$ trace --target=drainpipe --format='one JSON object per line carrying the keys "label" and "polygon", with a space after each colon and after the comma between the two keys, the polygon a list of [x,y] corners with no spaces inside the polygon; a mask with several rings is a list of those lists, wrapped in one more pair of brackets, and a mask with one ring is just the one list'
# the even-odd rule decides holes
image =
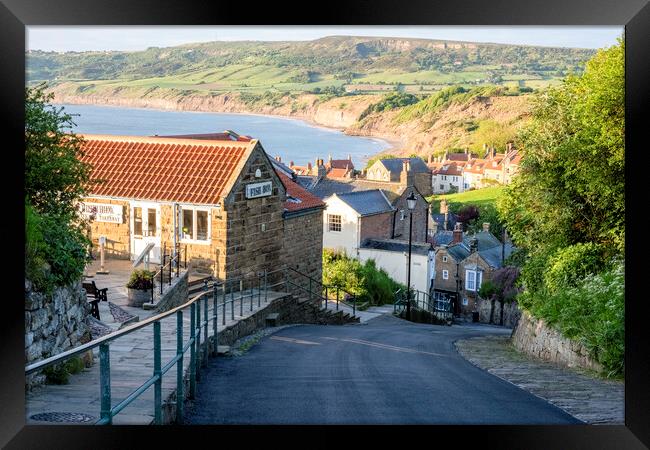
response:
{"label": "drainpipe", "polygon": [[177,209],[178,204],[174,203],[172,206],[173,210],[173,254],[174,258],[176,256],[177,242],[177,221],[178,207]]}

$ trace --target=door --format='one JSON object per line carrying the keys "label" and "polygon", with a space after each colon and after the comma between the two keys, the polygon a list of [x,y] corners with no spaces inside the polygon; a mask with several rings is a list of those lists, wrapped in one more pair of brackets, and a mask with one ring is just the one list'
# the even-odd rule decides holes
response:
{"label": "door", "polygon": [[133,202],[131,204],[130,224],[131,240],[131,259],[135,260],[149,243],[153,243],[154,247],[149,254],[150,262],[160,264],[161,260],[161,228],[160,219],[161,214],[160,205],[155,203]]}

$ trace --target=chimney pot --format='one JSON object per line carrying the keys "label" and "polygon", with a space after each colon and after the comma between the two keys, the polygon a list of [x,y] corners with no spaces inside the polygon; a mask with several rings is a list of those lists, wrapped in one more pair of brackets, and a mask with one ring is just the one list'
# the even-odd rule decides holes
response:
{"label": "chimney pot", "polygon": [[294,162],[292,161],[290,161],[289,166],[289,167],[293,167],[294,166]]}
{"label": "chimney pot", "polygon": [[348,154],[348,160],[351,161],[351,154]]}
{"label": "chimney pot", "polygon": [[457,244],[457,243],[461,243],[463,241],[463,237],[462,224],[459,222],[457,222],[453,231],[453,238],[452,243]]}
{"label": "chimney pot", "polygon": [[310,172],[312,168],[312,166],[311,162],[308,162],[307,164],[307,168]]}

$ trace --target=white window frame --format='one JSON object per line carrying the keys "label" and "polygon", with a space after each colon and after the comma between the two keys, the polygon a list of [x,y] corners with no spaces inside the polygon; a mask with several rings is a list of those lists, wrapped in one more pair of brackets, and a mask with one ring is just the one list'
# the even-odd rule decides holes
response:
{"label": "white window frame", "polygon": [[448,257],[447,256],[443,256],[442,259],[443,262],[447,262],[448,261]]}
{"label": "white window frame", "polygon": [[442,277],[444,280],[448,280],[448,270],[443,270],[442,273]]}
{"label": "white window frame", "polygon": [[[342,223],[343,223],[341,214],[327,214],[327,228],[328,232],[341,233],[342,233]],[[332,230],[331,225],[334,223],[330,221],[331,216],[335,216],[339,217],[339,221],[338,226],[339,226],[339,230]]]}
{"label": "white window frame", "polygon": [[[179,220],[180,242],[185,243],[205,245],[211,245],[211,207],[205,207],[189,205],[180,205]],[[184,223],[183,225],[184,216],[183,212],[190,210],[193,212],[193,226],[192,235],[197,237],[197,211],[203,211],[207,212],[207,223],[208,221],[207,239],[203,240],[186,238],[183,233]]]}
{"label": "white window frame", "polygon": [[[475,292],[480,289],[482,282],[482,272],[477,270],[471,270],[467,269],[465,279],[465,290]],[[470,274],[471,278],[472,285],[470,288]]]}

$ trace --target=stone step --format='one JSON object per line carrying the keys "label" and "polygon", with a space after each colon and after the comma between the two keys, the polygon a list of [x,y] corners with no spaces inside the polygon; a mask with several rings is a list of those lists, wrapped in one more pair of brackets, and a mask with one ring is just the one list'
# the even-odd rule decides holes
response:
{"label": "stone step", "polygon": [[227,355],[229,354],[231,349],[230,346],[220,345],[218,345],[217,348],[217,355]]}

